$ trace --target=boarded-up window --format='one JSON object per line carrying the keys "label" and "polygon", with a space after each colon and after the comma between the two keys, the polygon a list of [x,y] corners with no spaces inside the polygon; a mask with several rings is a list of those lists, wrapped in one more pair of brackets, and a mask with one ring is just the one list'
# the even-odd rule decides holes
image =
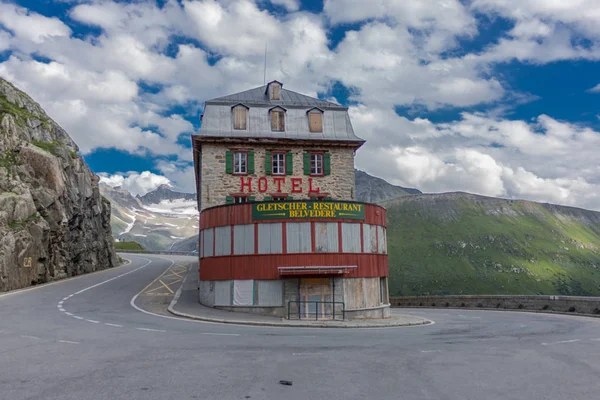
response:
{"label": "boarded-up window", "polygon": [[343,252],[348,253],[360,253],[361,249],[360,224],[356,223],[342,223],[342,248]]}
{"label": "boarded-up window", "polygon": [[234,129],[237,130],[246,130],[247,128],[247,109],[242,106],[238,106],[234,108]]}
{"label": "boarded-up window", "polygon": [[214,281],[215,295],[215,299],[214,304],[217,306],[227,306],[231,305],[231,281],[227,280],[223,281]]}
{"label": "boarded-up window", "polygon": [[272,131],[281,131],[281,132],[285,131],[285,112],[281,110],[272,110],[271,113],[271,119]]}
{"label": "boarded-up window", "polygon": [[204,248],[204,257],[212,257],[213,255],[214,238],[213,234],[213,230],[214,229],[210,228],[204,230],[204,245],[203,250]]}
{"label": "boarded-up window", "polygon": [[271,100],[280,100],[280,94],[281,86],[277,83],[272,83],[271,85],[270,83]]}
{"label": "boarded-up window", "polygon": [[257,281],[258,285],[258,306],[283,306],[283,282],[279,280],[260,280],[262,281]]}
{"label": "boarded-up window", "polygon": [[215,248],[215,256],[222,256],[231,254],[231,226],[224,226],[220,227],[216,227],[214,232]]}
{"label": "boarded-up window", "polygon": [[319,111],[312,111],[308,113],[309,117],[309,126],[310,132],[317,133],[323,132],[323,114]]}
{"label": "boarded-up window", "polygon": [[240,306],[250,306],[254,304],[254,280],[234,280],[233,305]]}
{"label": "boarded-up window", "polygon": [[385,228],[381,226],[377,226],[378,234],[378,253],[385,254],[387,253],[387,249],[386,232]]}
{"label": "boarded-up window", "polygon": [[278,254],[282,253],[282,223],[266,223],[264,224],[259,224],[258,229],[258,254]]}
{"label": "boarded-up window", "polygon": [[330,223],[330,222],[325,223],[317,222],[315,225],[315,244],[317,252],[339,252],[338,231],[338,224],[334,222]]}
{"label": "boarded-up window", "polygon": [[375,225],[363,224],[363,237],[364,253],[377,253],[377,226]]}
{"label": "boarded-up window", "polygon": [[245,225],[236,225],[234,228],[234,254],[238,255],[243,254],[254,254],[254,224],[247,224]]}
{"label": "boarded-up window", "polygon": [[311,231],[310,222],[305,222],[299,223],[289,222],[286,224],[287,236],[287,253],[307,253],[311,252]]}

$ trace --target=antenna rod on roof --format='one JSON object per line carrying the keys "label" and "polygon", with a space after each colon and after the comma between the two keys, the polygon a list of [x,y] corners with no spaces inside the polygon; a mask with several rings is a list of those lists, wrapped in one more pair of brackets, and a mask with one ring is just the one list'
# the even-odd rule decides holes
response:
{"label": "antenna rod on roof", "polygon": [[264,70],[263,85],[267,84],[266,83],[266,79],[267,63],[267,43],[265,43],[265,48],[264,65]]}

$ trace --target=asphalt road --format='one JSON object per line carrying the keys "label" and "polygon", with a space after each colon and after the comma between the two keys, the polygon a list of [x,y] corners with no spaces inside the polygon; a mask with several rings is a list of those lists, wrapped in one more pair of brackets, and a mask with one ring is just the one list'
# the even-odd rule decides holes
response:
{"label": "asphalt road", "polygon": [[[6,295],[0,295],[0,399],[88,400],[105,399],[329,399],[597,399],[600,391],[600,320],[570,316],[508,312],[453,310],[396,310],[433,319],[435,324],[427,326],[374,329],[331,329],[236,326],[205,323],[143,313],[131,305],[132,298],[175,262],[186,260],[180,257],[127,255],[133,260],[130,265]],[[279,385],[280,380],[294,381],[292,386]]]}

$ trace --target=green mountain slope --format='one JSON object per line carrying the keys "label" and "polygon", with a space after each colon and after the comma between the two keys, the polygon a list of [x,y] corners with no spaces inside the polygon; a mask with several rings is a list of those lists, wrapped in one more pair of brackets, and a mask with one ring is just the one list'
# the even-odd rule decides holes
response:
{"label": "green mountain slope", "polygon": [[600,295],[600,213],[576,208],[522,201],[515,201],[478,196],[464,193],[439,194],[406,196],[383,203],[388,210],[388,247],[390,267],[390,295],[493,294],[537,294]]}

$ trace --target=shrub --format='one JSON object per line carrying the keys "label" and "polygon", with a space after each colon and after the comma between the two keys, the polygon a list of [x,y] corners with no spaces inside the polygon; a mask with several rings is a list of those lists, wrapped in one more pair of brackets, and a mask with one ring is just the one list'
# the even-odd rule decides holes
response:
{"label": "shrub", "polygon": [[550,306],[547,304],[543,306],[542,309],[542,310],[546,310],[550,309]]}
{"label": "shrub", "polygon": [[567,310],[570,312],[575,312],[576,310],[577,309],[573,306],[572,306]]}

